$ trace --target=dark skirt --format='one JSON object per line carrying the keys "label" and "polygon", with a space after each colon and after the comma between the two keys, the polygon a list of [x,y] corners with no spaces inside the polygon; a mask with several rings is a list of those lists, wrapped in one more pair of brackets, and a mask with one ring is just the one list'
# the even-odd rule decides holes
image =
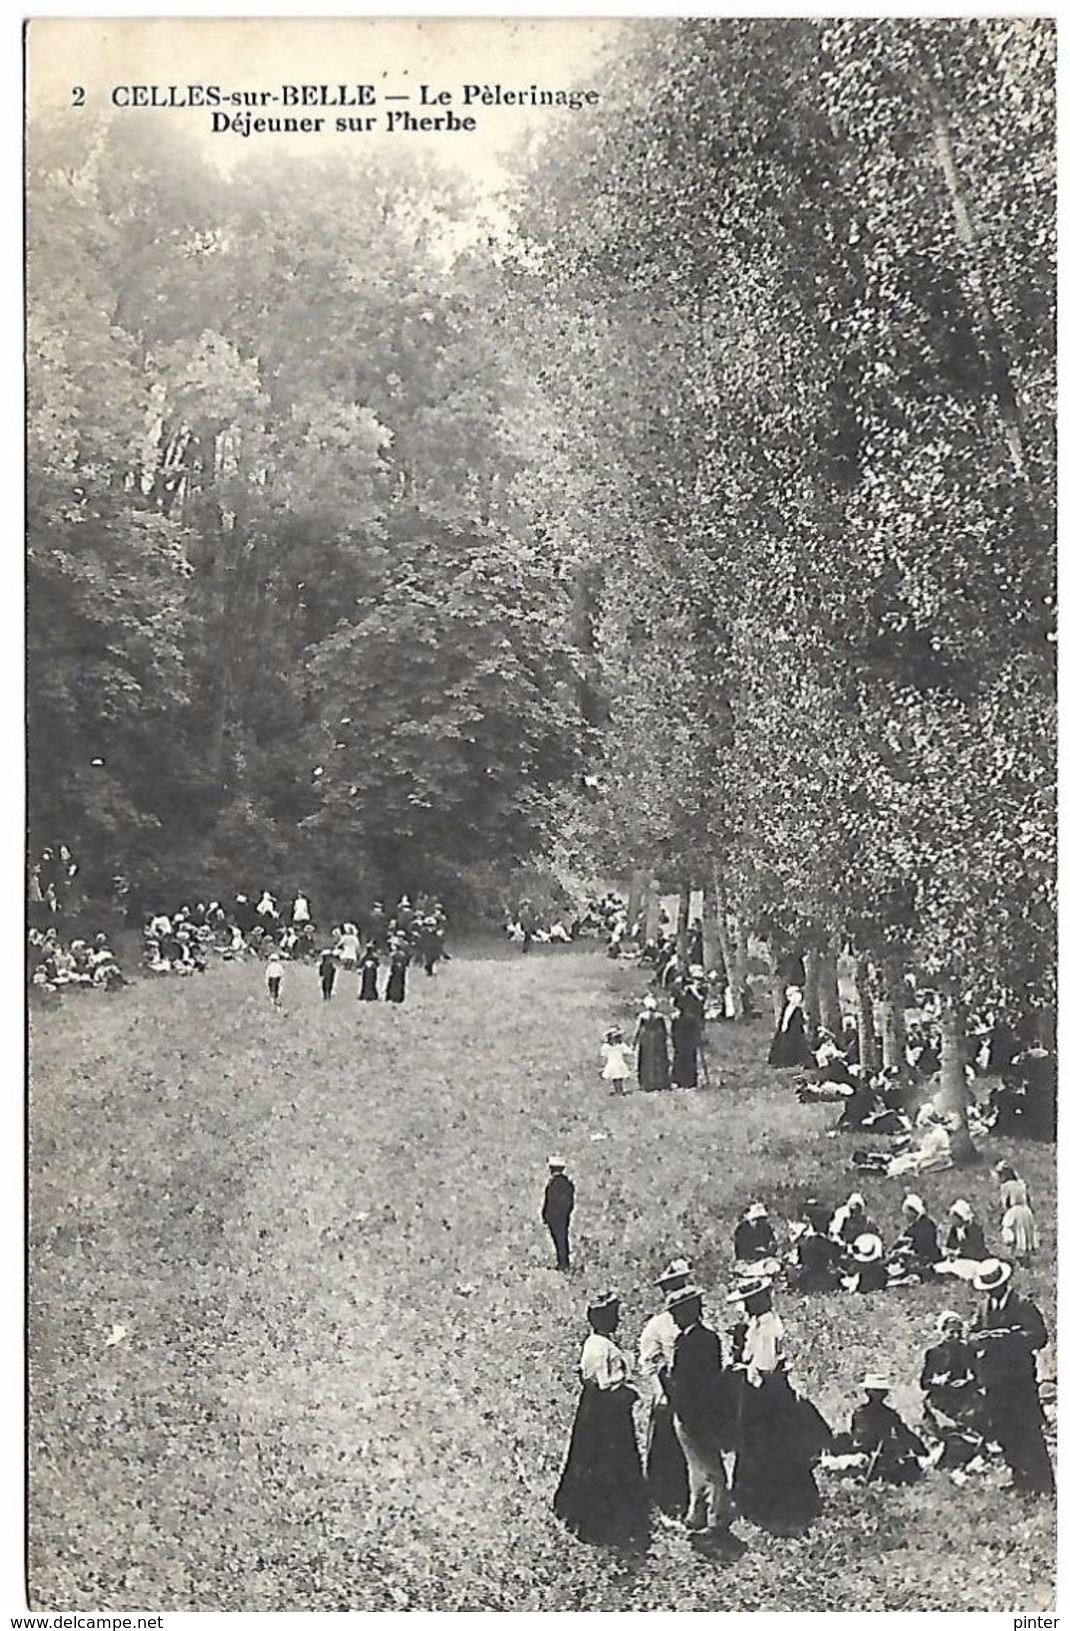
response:
{"label": "dark skirt", "polygon": [[603,1390],[590,1383],[583,1384],[565,1464],[553,1501],[553,1512],[578,1539],[592,1544],[639,1548],[650,1542],[650,1508],[631,1416],[636,1394],[629,1388]]}
{"label": "dark skirt", "polygon": [[656,1022],[646,1022],[640,1028],[638,1044],[637,1071],[640,1088],[647,1091],[667,1090],[669,1083],[669,1061],[666,1028],[663,1020]]}
{"label": "dark skirt", "polygon": [[396,1003],[404,1003],[406,994],[406,970],[402,968],[391,968],[386,987],[385,996],[386,1001]]}
{"label": "dark skirt", "polygon": [[768,1063],[775,1068],[813,1067],[813,1057],[805,1032],[805,1026],[802,1010],[795,1009],[790,1017],[786,1030],[780,1028],[783,1023],[783,1013],[769,1050]]}
{"label": "dark skirt", "polygon": [[740,1437],[732,1493],[741,1514],[767,1531],[782,1534],[804,1530],[821,1512],[822,1500],[813,1473],[814,1465],[832,1441],[831,1429],[813,1405],[793,1392],[784,1380],[775,1376],[757,1388],[745,1383],[742,1389],[740,1413]]}
{"label": "dark skirt", "polygon": [[378,1001],[378,966],[362,966],[361,973],[361,982],[359,996],[361,1001]]}
{"label": "dark skirt", "polygon": [[672,1023],[672,1041],[673,1047],[672,1082],[680,1088],[697,1088],[697,1057],[699,1038],[699,1027],[694,1021],[682,1016],[676,1016]]}
{"label": "dark skirt", "polygon": [[651,1409],[647,1440],[647,1484],[651,1501],[669,1517],[682,1517],[689,1505],[689,1486],[687,1466],[676,1432],[671,1408],[666,1402],[656,1402]]}

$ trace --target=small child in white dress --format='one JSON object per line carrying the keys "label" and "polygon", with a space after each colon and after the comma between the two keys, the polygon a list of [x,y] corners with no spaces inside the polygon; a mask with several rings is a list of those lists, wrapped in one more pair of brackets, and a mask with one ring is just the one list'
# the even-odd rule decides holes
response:
{"label": "small child in white dress", "polygon": [[623,1094],[625,1090],[625,1083],[631,1075],[631,1067],[628,1056],[631,1051],[624,1042],[620,1029],[612,1028],[606,1032],[604,1041],[600,1050],[603,1061],[602,1078],[611,1084],[611,1091],[617,1094]]}

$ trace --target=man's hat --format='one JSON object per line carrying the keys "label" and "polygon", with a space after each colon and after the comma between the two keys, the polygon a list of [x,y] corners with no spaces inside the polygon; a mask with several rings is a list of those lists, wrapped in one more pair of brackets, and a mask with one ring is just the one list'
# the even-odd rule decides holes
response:
{"label": "man's hat", "polygon": [[659,1286],[667,1285],[670,1281],[680,1281],[682,1285],[689,1282],[693,1271],[689,1261],[683,1258],[672,1259],[655,1283]]}
{"label": "man's hat", "polygon": [[702,1288],[690,1283],[669,1293],[667,1300],[667,1306],[670,1310],[690,1302],[700,1301],[705,1294]]}
{"label": "man's hat", "polygon": [[750,1221],[755,1221],[768,1218],[768,1212],[764,1205],[760,1202],[753,1202],[743,1214],[745,1220]]}
{"label": "man's hat", "polygon": [[867,1373],[861,1384],[863,1391],[870,1392],[891,1392],[891,1385],[889,1379],[885,1376],[875,1373]]}
{"label": "man's hat", "polygon": [[547,1166],[551,1169],[564,1170],[566,1164],[563,1158],[555,1155],[548,1158]]}
{"label": "man's hat", "polygon": [[973,1282],[975,1289],[988,1293],[998,1290],[1011,1278],[1012,1270],[1011,1264],[1001,1259],[992,1258],[985,1261],[975,1276]]}
{"label": "man's hat", "polygon": [[883,1253],[883,1245],[879,1236],[867,1233],[859,1235],[855,1241],[852,1248],[854,1256],[861,1262],[874,1262],[879,1260]]}

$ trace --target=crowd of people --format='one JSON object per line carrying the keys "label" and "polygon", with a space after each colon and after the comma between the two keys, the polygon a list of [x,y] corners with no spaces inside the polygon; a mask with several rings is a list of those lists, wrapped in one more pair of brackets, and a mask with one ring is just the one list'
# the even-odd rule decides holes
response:
{"label": "crowd of people", "polygon": [[[608,1291],[586,1309],[590,1332],[580,1354],[580,1396],[554,1504],[556,1515],[583,1541],[621,1547],[646,1546],[654,1517],[689,1531],[698,1546],[729,1556],[738,1545],[730,1530],[737,1514],[776,1534],[802,1531],[819,1515],[823,1499],[815,1470],[887,1485],[913,1483],[938,1466],[957,1484],[1003,1460],[1014,1492],[1049,1496],[1054,1486],[1035,1359],[1049,1338],[1038,1306],[1014,1286],[1015,1262],[989,1255],[969,1202],[956,1202],[943,1237],[917,1194],[904,1197],[900,1230],[887,1250],[862,1196],[854,1193],[839,1206],[809,1200],[801,1217],[779,1230],[761,1201],[746,1207],[733,1232],[734,1273],[723,1300],[733,1314],[727,1332],[719,1333],[703,1314],[710,1301],[686,1259],[673,1259],[656,1283],[664,1305],[641,1326],[635,1360],[619,1345],[620,1299]],[[922,1421],[916,1430],[893,1408],[893,1380],[872,1371],[859,1379],[859,1404],[837,1431],[792,1380],[791,1336],[775,1302],[797,1290],[854,1296],[918,1284],[946,1270],[971,1287],[979,1302],[973,1320],[948,1307],[934,1320],[931,1344],[919,1358],[916,1379],[923,1395]],[[560,1270],[571,1263],[569,1229],[576,1193],[562,1157],[553,1157],[542,1210]],[[1025,1184],[1004,1162],[996,1169],[1006,1242],[1009,1216],[1019,1205],[1031,1213]],[[645,1457],[641,1457],[632,1413],[642,1397],[648,1406]]]}
{"label": "crowd of people", "polygon": [[[142,967],[149,974],[187,976],[207,971],[212,964],[252,958],[265,961],[269,998],[280,1007],[285,963],[304,962],[316,965],[324,1000],[332,998],[339,970],[360,971],[360,1000],[405,1002],[409,967],[416,962],[429,977],[448,956],[446,948],[447,918],[441,902],[424,894],[402,895],[391,913],[377,899],[357,921],[336,922],[325,934],[315,924],[308,895],[299,889],[287,906],[280,905],[278,896],[265,887],[258,894],[239,892],[226,904],[213,900],[153,913],[143,925]],[[128,983],[105,932],[64,945],[56,923],[40,929],[31,924],[27,932],[31,986],[39,997],[54,1000],[67,985],[114,990]]]}

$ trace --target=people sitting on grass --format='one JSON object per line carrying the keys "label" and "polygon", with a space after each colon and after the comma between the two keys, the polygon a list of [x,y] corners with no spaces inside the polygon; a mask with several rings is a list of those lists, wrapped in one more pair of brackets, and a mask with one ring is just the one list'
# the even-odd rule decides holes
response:
{"label": "people sitting on grass", "polygon": [[972,1206],[963,1198],[958,1198],[951,1205],[948,1212],[949,1221],[942,1244],[942,1267],[946,1273],[949,1269],[959,1277],[970,1280],[974,1269],[988,1257],[982,1224],[975,1218]]}
{"label": "people sitting on grass", "polygon": [[864,1482],[902,1485],[917,1482],[922,1476],[930,1454],[922,1439],[909,1427],[889,1402],[892,1384],[886,1376],[871,1372],[865,1376],[861,1385],[865,1398],[853,1413],[848,1434],[839,1441],[839,1447],[861,1460]]}
{"label": "people sitting on grass", "polygon": [[945,1310],[938,1316],[935,1326],[935,1342],[925,1352],[920,1380],[923,1397],[923,1422],[939,1445],[938,1465],[954,1475],[984,1456],[986,1447],[983,1420],[983,1402],[974,1350],[966,1338],[966,1321],[956,1310]]}
{"label": "people sitting on grass", "polygon": [[888,1285],[888,1273],[882,1238],[875,1232],[867,1232],[856,1237],[845,1253],[843,1283],[845,1290],[866,1294],[885,1291]]}
{"label": "people sitting on grass", "polygon": [[903,1229],[892,1246],[889,1256],[889,1272],[895,1279],[924,1281],[931,1278],[935,1264],[941,1259],[941,1253],[936,1222],[929,1214],[922,1198],[914,1192],[905,1196],[902,1205]]}
{"label": "people sitting on grass", "polygon": [[766,1208],[761,1202],[752,1202],[743,1213],[733,1232],[733,1253],[737,1261],[753,1262],[776,1256],[777,1252],[776,1236]]}

